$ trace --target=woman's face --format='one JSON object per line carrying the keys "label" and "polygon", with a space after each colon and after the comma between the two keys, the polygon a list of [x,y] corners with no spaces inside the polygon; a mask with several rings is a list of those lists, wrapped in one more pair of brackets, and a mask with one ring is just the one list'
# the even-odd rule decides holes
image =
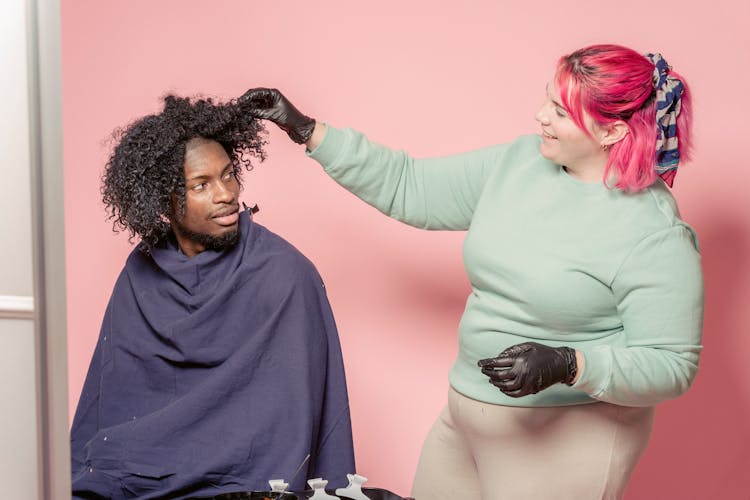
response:
{"label": "woman's face", "polygon": [[[587,168],[590,164],[597,166],[601,163],[602,151],[597,138],[588,135],[576,125],[563,106],[554,77],[547,85],[545,100],[535,117],[542,127],[540,150],[541,155],[559,165],[578,169]],[[595,130],[595,124],[589,115],[584,112],[584,123],[589,130]]]}

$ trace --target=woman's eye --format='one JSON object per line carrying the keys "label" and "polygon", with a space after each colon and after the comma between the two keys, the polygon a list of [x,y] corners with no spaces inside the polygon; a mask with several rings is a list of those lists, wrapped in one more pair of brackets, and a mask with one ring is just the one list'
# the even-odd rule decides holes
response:
{"label": "woman's eye", "polygon": [[555,111],[558,116],[563,118],[567,116],[567,115],[564,110],[563,110],[559,108],[555,108]]}

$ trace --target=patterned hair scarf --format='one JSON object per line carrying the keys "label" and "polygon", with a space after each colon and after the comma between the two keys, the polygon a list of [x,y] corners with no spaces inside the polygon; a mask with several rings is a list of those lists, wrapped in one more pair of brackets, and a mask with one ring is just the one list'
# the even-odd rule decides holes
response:
{"label": "patterned hair scarf", "polygon": [[656,93],[657,108],[656,115],[657,132],[656,153],[656,164],[655,168],[658,175],[671,187],[676,174],[679,161],[679,154],[676,121],[681,109],[681,98],[684,88],[683,83],[678,79],[668,74],[671,68],[659,53],[650,53],[646,56],[655,66],[653,76],[653,83]]}

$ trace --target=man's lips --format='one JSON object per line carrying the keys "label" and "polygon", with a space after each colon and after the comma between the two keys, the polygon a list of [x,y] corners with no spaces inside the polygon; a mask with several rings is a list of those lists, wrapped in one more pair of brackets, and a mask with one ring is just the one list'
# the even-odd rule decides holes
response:
{"label": "man's lips", "polygon": [[237,222],[239,214],[239,206],[234,206],[234,207],[224,210],[218,212],[210,218],[219,225],[227,226],[235,224]]}

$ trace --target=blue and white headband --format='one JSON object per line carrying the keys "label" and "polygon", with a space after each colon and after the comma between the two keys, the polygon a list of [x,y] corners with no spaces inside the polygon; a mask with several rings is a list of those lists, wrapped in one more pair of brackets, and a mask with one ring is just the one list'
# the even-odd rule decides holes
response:
{"label": "blue and white headband", "polygon": [[646,56],[655,66],[653,76],[653,83],[656,93],[657,108],[656,113],[657,134],[656,151],[656,163],[655,168],[658,175],[671,187],[676,174],[679,161],[679,154],[676,121],[681,109],[681,97],[684,90],[683,82],[669,74],[671,68],[659,53],[650,53]]}

